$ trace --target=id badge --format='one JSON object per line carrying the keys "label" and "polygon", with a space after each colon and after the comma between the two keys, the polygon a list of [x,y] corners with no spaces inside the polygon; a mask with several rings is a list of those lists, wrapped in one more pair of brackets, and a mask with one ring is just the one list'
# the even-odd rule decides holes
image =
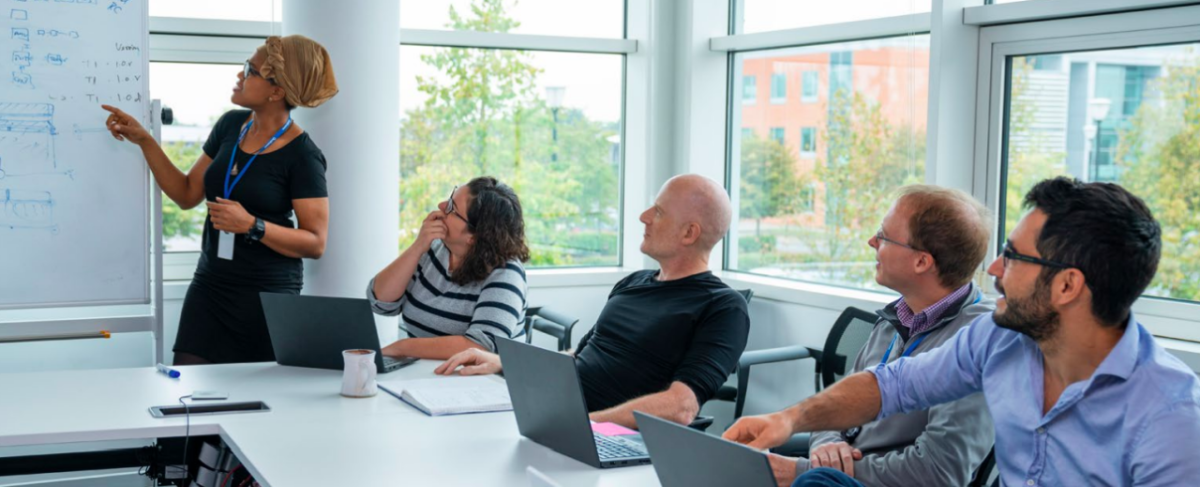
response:
{"label": "id badge", "polygon": [[235,235],[229,232],[221,231],[219,238],[218,252],[217,255],[219,259],[232,260],[234,253],[234,245]]}

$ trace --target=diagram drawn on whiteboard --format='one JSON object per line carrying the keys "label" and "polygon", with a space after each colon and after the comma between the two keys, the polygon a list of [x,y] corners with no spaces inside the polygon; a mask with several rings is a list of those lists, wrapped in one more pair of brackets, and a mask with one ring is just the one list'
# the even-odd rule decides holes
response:
{"label": "diagram drawn on whiteboard", "polygon": [[43,191],[21,190],[4,189],[0,188],[0,228],[7,228],[11,230],[46,230],[57,234],[58,227],[54,220],[53,208],[55,204],[51,193]]}
{"label": "diagram drawn on whiteboard", "polygon": [[58,132],[53,122],[54,105],[43,103],[12,103],[0,102],[0,180],[15,176],[59,173],[55,150],[55,138]]}

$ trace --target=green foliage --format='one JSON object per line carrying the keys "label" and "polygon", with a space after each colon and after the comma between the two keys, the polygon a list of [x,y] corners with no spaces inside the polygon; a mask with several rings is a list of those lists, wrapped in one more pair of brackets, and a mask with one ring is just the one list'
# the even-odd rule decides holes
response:
{"label": "green foliage", "polygon": [[1145,200],[1163,228],[1163,253],[1156,277],[1147,293],[1181,299],[1200,300],[1200,56],[1164,65],[1165,76],[1154,81],[1153,88],[1159,92],[1162,103],[1143,103],[1132,118],[1128,129],[1120,132],[1115,161],[1122,169],[1121,184]]}
{"label": "green foliage", "polygon": [[[878,104],[869,101],[860,94],[839,90],[834,96],[823,137],[829,149],[827,159],[815,169],[815,179],[824,184],[825,218],[821,242],[816,250],[824,262],[844,263],[873,261],[873,250],[865,243],[874,233],[891,202],[893,191],[902,185],[918,183],[924,181],[925,137],[923,132],[907,126],[895,126],[888,122]],[[846,270],[830,268],[828,279],[854,285],[871,285],[873,269],[868,266]]]}
{"label": "green foliage", "polygon": [[1025,194],[1037,183],[1043,180],[1067,174],[1065,154],[1058,152],[1042,152],[1037,149],[1043,146],[1044,134],[1033,129],[1039,109],[1030,90],[1030,75],[1034,69],[1030,58],[1014,58],[1010,97],[1009,141],[1018,141],[1009,143],[1005,193],[1005,226],[1001,231],[1006,234],[1014,228],[1024,213],[1022,202]]}
{"label": "green foliage", "polygon": [[[532,266],[560,266],[592,263],[617,264],[619,213],[619,165],[610,160],[611,145],[607,138],[618,134],[619,126],[589,120],[581,111],[563,107],[555,115],[535,91],[539,68],[532,65],[532,57],[523,51],[458,48],[439,48],[420,59],[440,72],[438,77],[418,77],[418,89],[429,97],[422,107],[406,112],[401,129],[400,219],[401,227],[400,248],[406,248],[415,238],[421,222],[454,187],[478,176],[491,175],[512,186],[522,200]],[[520,24],[507,16],[505,0],[474,0],[466,16],[451,7],[449,29],[506,33]]]}
{"label": "green foliage", "polygon": [[[183,210],[168,198],[163,197],[162,220],[164,240],[178,237],[200,239],[206,214],[203,207],[199,206],[190,210]],[[192,167],[202,153],[201,145],[181,142],[171,142],[162,145],[164,151],[175,166],[186,172]]]}
{"label": "green foliage", "polygon": [[740,199],[739,212],[741,219],[756,219],[756,236],[762,232],[757,225],[757,220],[797,212],[804,203],[803,192],[798,189],[811,184],[811,177],[799,177],[796,173],[796,159],[789,148],[778,141],[771,139],[763,139],[752,134],[742,139],[741,154],[741,166],[739,182]]}

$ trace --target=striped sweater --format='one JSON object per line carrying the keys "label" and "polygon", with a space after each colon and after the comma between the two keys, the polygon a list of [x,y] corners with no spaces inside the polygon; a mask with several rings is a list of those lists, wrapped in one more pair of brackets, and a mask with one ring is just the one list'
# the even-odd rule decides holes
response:
{"label": "striped sweater", "polygon": [[495,351],[495,337],[514,338],[524,335],[527,284],[523,264],[515,260],[508,261],[504,267],[495,269],[485,280],[461,286],[449,281],[449,252],[440,240],[435,240],[428,251],[422,255],[403,296],[396,302],[379,301],[374,294],[374,279],[368,284],[366,294],[375,313],[387,316],[402,315],[401,331],[406,331],[409,337],[464,336],[491,351]]}

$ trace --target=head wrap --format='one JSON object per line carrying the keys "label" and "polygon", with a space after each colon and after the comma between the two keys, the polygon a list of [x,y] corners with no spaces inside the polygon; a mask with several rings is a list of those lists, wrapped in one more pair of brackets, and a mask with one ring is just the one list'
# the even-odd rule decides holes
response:
{"label": "head wrap", "polygon": [[315,41],[300,35],[291,35],[286,37],[270,36],[258,50],[264,53],[266,58],[260,70],[263,77],[272,80],[285,91],[285,100],[290,106],[316,107],[328,100],[338,93],[337,86],[330,57],[325,48]]}

